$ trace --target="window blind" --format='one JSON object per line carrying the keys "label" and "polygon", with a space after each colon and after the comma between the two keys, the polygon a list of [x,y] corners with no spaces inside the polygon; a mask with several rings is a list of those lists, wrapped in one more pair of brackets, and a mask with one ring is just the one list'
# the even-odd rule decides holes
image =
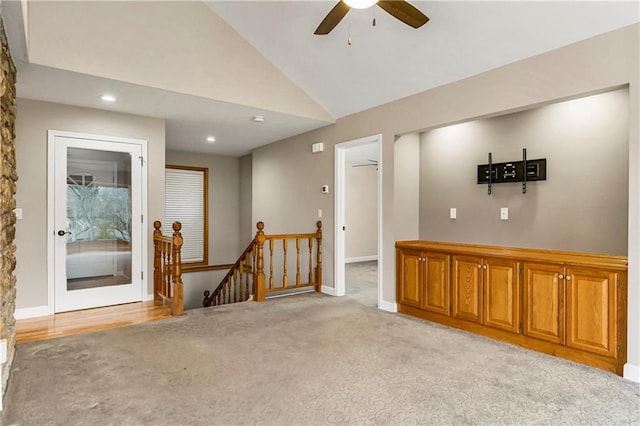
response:
{"label": "window blind", "polygon": [[164,235],[173,235],[172,224],[177,220],[183,225],[181,231],[184,242],[182,248],[182,262],[204,262],[205,226],[205,171],[201,170],[173,169],[165,169],[165,217],[162,231]]}

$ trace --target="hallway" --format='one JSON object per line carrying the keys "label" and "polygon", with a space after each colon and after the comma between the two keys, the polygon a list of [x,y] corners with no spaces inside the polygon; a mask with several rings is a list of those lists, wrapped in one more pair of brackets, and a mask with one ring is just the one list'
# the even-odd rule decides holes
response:
{"label": "hallway", "polygon": [[345,264],[345,270],[346,284],[345,288],[347,296],[352,298],[366,306],[377,307],[378,297],[378,263],[376,259],[375,261],[358,262]]}

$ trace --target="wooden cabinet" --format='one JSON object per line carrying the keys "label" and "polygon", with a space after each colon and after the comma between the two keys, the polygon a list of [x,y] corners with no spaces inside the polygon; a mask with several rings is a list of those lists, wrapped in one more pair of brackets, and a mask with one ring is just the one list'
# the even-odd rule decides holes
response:
{"label": "wooden cabinet", "polygon": [[398,268],[398,283],[403,283],[397,287],[399,303],[422,308],[428,311],[445,315],[449,315],[450,310],[449,293],[449,269],[450,259],[449,255],[412,250],[404,250],[397,253],[397,264],[402,266]]}
{"label": "wooden cabinet", "polygon": [[482,258],[463,256],[453,256],[453,281],[452,314],[454,317],[478,323],[482,323]]}
{"label": "wooden cabinet", "polygon": [[501,259],[489,258],[484,260],[483,264],[484,302],[483,323],[488,326],[516,333],[519,331],[520,296],[518,281],[518,275],[519,265],[517,261],[506,259]]}
{"label": "wooden cabinet", "polygon": [[519,290],[517,278],[518,263],[511,260],[453,255],[453,278],[452,282],[453,296],[452,313],[454,317],[513,332],[518,332],[519,316]]}
{"label": "wooden cabinet", "polygon": [[504,249],[499,247],[417,241],[397,242],[397,299],[399,312],[413,315],[615,372],[621,374],[626,358],[626,295],[627,257],[526,249]]}
{"label": "wooden cabinet", "polygon": [[617,272],[591,268],[566,268],[559,265],[526,263],[524,269],[525,308],[524,313],[524,333],[532,337],[607,356],[615,356],[617,348],[617,325],[616,316],[617,296],[616,291],[619,281]]}
{"label": "wooden cabinet", "polygon": [[397,279],[400,284],[398,287],[398,302],[405,305],[421,307],[423,298],[422,291],[423,283],[422,252],[414,250],[402,250],[397,254],[398,275]]}
{"label": "wooden cabinet", "polygon": [[617,332],[616,311],[617,302],[616,297],[616,288],[618,284],[618,273],[611,271],[581,268],[567,268],[565,276],[566,290],[566,344],[571,347],[610,356],[616,356],[616,336]]}
{"label": "wooden cabinet", "polygon": [[562,269],[556,265],[529,263],[525,263],[523,277],[524,299],[523,308],[523,331],[525,335],[535,338],[555,343],[564,344],[564,307],[565,291],[563,281]]}

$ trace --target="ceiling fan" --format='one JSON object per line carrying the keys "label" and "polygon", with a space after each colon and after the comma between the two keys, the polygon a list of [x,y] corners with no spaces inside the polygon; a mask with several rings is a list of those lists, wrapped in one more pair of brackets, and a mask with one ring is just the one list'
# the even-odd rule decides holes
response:
{"label": "ceiling fan", "polygon": [[404,0],[340,0],[333,8],[322,21],[313,34],[320,35],[324,35],[329,34],[347,14],[351,8],[364,9],[372,6],[376,4],[388,13],[406,24],[414,28],[418,28],[428,22],[429,18],[416,8]]}
{"label": "ceiling fan", "polygon": [[369,163],[355,164],[351,166],[353,167],[376,167],[376,170],[378,170],[378,160],[368,159]]}

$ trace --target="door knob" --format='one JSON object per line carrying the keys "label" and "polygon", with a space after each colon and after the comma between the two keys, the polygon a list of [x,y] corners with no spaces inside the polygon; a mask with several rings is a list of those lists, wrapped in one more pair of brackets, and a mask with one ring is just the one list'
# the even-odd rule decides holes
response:
{"label": "door knob", "polygon": [[67,234],[71,234],[71,232],[62,230],[60,230],[57,232],[58,236],[63,236]]}

